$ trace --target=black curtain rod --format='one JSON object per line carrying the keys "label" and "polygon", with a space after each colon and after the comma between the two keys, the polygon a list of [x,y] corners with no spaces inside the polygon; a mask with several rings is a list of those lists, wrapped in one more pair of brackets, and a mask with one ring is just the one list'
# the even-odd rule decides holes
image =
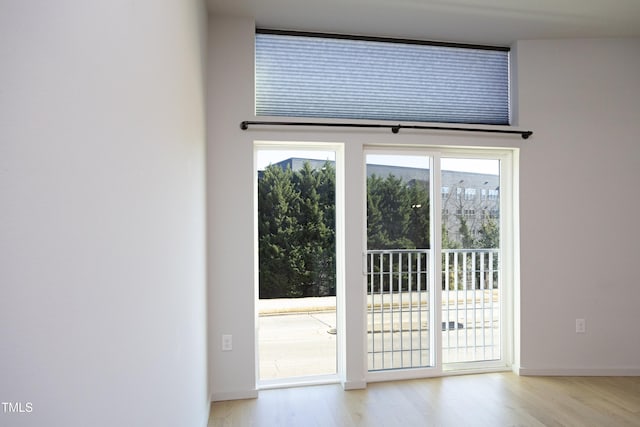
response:
{"label": "black curtain rod", "polygon": [[292,122],[270,121],[241,121],[240,126],[241,130],[246,130],[251,126],[295,126],[330,127],[353,128],[385,128],[390,129],[395,135],[402,129],[435,130],[471,132],[496,133],[503,134],[515,134],[520,135],[523,139],[527,139],[534,133],[531,131],[525,131],[501,129],[476,128],[458,127],[433,126],[423,125],[405,125],[399,124],[395,125],[381,124],[338,123],[316,122]]}
{"label": "black curtain rod", "polygon": [[504,46],[484,45],[437,41],[396,38],[369,36],[332,33],[323,33],[283,30],[256,28],[256,33],[274,35],[311,37],[316,38],[325,38],[364,41],[388,43],[394,43],[433,46],[481,50],[487,50],[509,52],[511,48]]}

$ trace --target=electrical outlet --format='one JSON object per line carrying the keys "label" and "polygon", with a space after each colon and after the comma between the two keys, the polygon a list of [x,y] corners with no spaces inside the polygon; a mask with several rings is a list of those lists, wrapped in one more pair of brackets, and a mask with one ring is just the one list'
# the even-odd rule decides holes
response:
{"label": "electrical outlet", "polygon": [[575,323],[576,327],[576,333],[585,333],[586,331],[586,324],[585,319],[582,319],[578,318]]}
{"label": "electrical outlet", "polygon": [[232,349],[232,335],[224,334],[226,335],[222,335],[222,351],[231,351]]}

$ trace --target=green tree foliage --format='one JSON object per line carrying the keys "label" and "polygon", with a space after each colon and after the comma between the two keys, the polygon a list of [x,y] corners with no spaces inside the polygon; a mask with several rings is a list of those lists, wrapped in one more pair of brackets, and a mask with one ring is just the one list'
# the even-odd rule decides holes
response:
{"label": "green tree foliage", "polygon": [[[319,168],[315,168],[307,161],[300,170],[294,171],[271,165],[265,169],[258,182],[258,209],[260,298],[284,298],[335,295],[336,278],[335,241],[335,168],[329,161]],[[391,174],[386,177],[371,175],[367,181],[367,249],[430,249],[429,232],[429,191],[427,182],[413,180],[407,183]],[[497,248],[499,240],[498,222],[492,218],[484,218],[482,225],[476,232],[472,231],[465,218],[460,215],[458,232],[460,241],[450,239],[448,230],[444,223],[442,227],[442,248],[449,249]]]}
{"label": "green tree foliage", "polygon": [[374,174],[368,178],[367,187],[367,233],[368,249],[429,249],[429,197],[426,183],[413,181],[409,183],[404,183],[401,178],[397,178],[391,174],[384,179]]}
{"label": "green tree foliage", "polygon": [[260,271],[260,296],[275,295],[288,295],[297,293],[294,278],[294,270],[291,264],[295,262],[292,258],[293,249],[292,244],[297,226],[297,215],[292,215],[300,197],[293,186],[292,177],[292,170],[275,167],[268,167],[258,183],[258,230],[260,238],[259,247]]}
{"label": "green tree foliage", "polygon": [[258,182],[258,210],[260,298],[297,297],[335,295],[335,170],[332,164],[328,162],[320,169],[314,169],[308,162],[298,171],[284,170],[278,166],[270,166],[266,168]]}
{"label": "green tree foliage", "polygon": [[444,222],[442,224],[442,249],[459,249],[463,246],[459,242],[450,239],[448,230]]}
{"label": "green tree foliage", "polygon": [[[297,215],[297,227],[295,239],[296,270],[297,282],[303,296],[318,296],[330,294],[332,289],[335,293],[335,268],[331,269],[335,262],[335,221],[329,225],[325,219],[327,211],[335,211],[335,195],[332,201],[325,200],[326,205],[321,203],[321,197],[319,191],[322,178],[331,181],[327,175],[311,167],[310,163],[306,162],[301,170],[297,171],[293,176],[294,187],[299,191],[299,203]],[[335,183],[325,182],[324,187],[331,183],[334,188]]]}
{"label": "green tree foliage", "polygon": [[[459,219],[459,229],[460,241],[450,241],[447,230],[443,223],[443,249],[495,249],[499,247],[499,226],[497,221],[493,218],[485,217],[479,229],[474,233],[472,233],[465,218],[461,216]],[[462,276],[465,267],[470,274],[475,274],[475,280],[476,286],[480,286],[481,280],[481,275],[476,264],[476,271],[473,271],[472,257],[466,257],[466,266],[464,265],[465,257],[461,256],[456,257],[451,253],[447,259],[443,254],[442,267],[442,271],[447,272],[448,276],[449,290],[455,289],[454,285],[456,282],[455,271],[457,271],[459,285],[461,290],[466,279]],[[496,270],[498,267],[498,258],[494,257],[492,266],[489,265],[489,258],[484,258],[484,262],[487,263],[483,268]],[[443,289],[447,288],[446,287],[445,277],[443,275]],[[497,284],[497,275],[495,281]]]}
{"label": "green tree foliage", "polygon": [[476,232],[472,232],[467,222],[466,218],[461,216],[459,219],[459,231],[460,241],[450,240],[447,230],[443,223],[443,231],[442,235],[443,242],[442,249],[494,249],[499,247],[499,226],[497,221],[493,218],[484,218],[480,227]]}
{"label": "green tree foliage", "polygon": [[407,237],[412,243],[413,247],[420,249],[426,249],[430,248],[429,236],[430,232],[429,200],[428,187],[426,182],[412,182],[407,189],[407,195],[410,208],[407,230]]}
{"label": "green tree foliage", "polygon": [[[407,183],[391,174],[384,178],[373,174],[367,179],[367,248],[371,250],[398,249],[429,249],[429,205],[428,182],[413,180]],[[383,267],[394,271],[407,270],[409,259],[405,257],[393,257],[392,266]],[[388,290],[392,285],[390,275],[383,275],[376,285]],[[379,272],[380,266],[375,260],[370,268],[375,272]],[[401,286],[403,290],[407,290],[408,282],[403,280]]]}
{"label": "green tree foliage", "polygon": [[476,241],[476,248],[499,248],[499,226],[497,222],[494,218],[485,218],[480,228],[478,233],[479,235]]}
{"label": "green tree foliage", "polygon": [[336,261],[335,257],[336,251],[335,233],[336,215],[335,202],[336,198],[335,173],[335,167],[330,162],[326,162],[324,166],[318,171],[318,183],[319,203],[323,210],[323,220],[326,229],[326,233],[323,238],[322,253],[316,260],[315,269],[319,295],[336,295]]}

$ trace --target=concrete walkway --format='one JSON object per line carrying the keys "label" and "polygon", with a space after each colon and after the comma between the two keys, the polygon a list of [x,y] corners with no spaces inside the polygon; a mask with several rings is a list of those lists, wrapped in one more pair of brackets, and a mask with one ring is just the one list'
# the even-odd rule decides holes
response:
{"label": "concrete walkway", "polygon": [[319,312],[326,311],[336,311],[336,296],[330,296],[328,297],[293,298],[273,299],[259,299],[257,305],[259,315],[290,314],[297,313]]}

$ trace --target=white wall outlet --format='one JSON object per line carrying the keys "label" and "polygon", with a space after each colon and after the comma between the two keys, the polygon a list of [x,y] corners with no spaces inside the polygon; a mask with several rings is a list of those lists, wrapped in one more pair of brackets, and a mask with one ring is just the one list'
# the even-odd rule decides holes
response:
{"label": "white wall outlet", "polygon": [[578,318],[575,323],[576,329],[576,333],[585,333],[586,331],[586,324],[585,319]]}
{"label": "white wall outlet", "polygon": [[222,335],[222,351],[231,351],[232,349],[232,335],[228,334],[224,334],[226,335]]}

